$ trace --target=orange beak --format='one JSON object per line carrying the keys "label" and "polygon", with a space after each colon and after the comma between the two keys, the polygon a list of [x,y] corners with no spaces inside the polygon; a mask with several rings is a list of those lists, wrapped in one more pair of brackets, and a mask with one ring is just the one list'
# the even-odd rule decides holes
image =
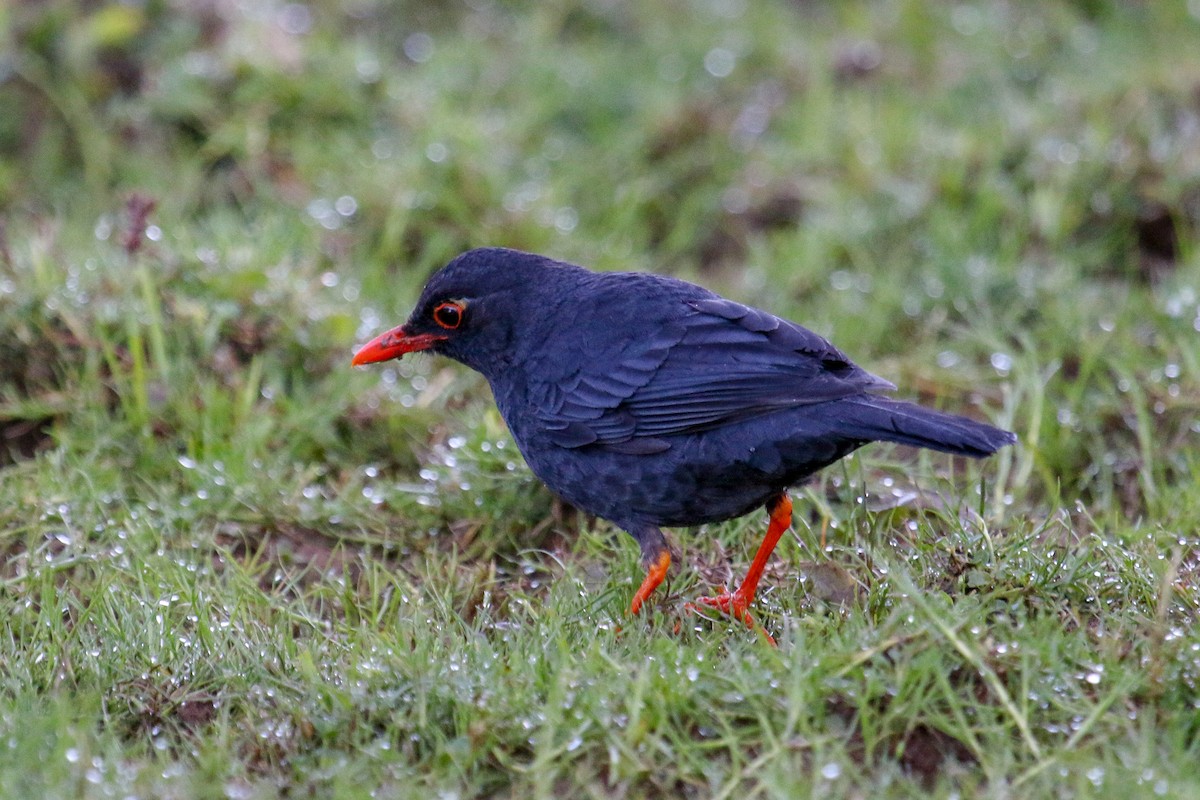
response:
{"label": "orange beak", "polygon": [[406,353],[426,350],[448,337],[434,334],[423,334],[411,335],[406,332],[403,326],[399,326],[376,337],[358,350],[352,360],[352,366],[356,366],[380,362],[398,358]]}

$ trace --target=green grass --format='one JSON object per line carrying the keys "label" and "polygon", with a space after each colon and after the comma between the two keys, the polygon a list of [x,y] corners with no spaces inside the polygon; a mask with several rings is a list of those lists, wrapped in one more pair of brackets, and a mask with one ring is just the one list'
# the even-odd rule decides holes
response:
{"label": "green grass", "polygon": [[[503,4],[318,3],[250,11],[230,3],[193,11],[171,3],[19,4],[0,15],[0,549],[0,797],[1194,797],[1200,794],[1200,456],[1200,111],[1200,14],[1195,3],[599,3],[523,9]],[[673,535],[684,556],[642,620],[623,615],[640,577],[635,545],[620,532],[561,508],[524,468],[480,378],[448,362],[414,357],[369,371],[348,368],[354,344],[403,319],[429,271],[465,248],[489,243],[531,249],[594,266],[674,273],[807,324],[920,401],[1015,429],[1022,445],[981,464],[876,444],[798,490],[796,523],[769,568],[756,613],[781,644],[774,650],[737,624],[684,614],[685,602],[744,573],[766,522],[759,516]]]}

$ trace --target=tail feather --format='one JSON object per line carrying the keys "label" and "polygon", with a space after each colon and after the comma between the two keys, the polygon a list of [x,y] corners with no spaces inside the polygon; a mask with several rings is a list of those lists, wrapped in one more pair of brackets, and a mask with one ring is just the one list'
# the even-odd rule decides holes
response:
{"label": "tail feather", "polygon": [[887,441],[977,458],[989,456],[1002,447],[1015,443],[1018,439],[1013,433],[963,417],[929,409],[911,403],[865,394],[842,401],[849,433],[854,436],[861,434],[864,440]]}

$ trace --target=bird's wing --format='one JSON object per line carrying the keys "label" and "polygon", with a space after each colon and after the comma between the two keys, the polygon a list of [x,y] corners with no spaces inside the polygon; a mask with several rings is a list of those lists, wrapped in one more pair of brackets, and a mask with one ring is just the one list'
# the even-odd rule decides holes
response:
{"label": "bird's wing", "polygon": [[670,446],[662,437],[697,432],[778,409],[832,400],[864,392],[895,389],[893,385],[859,368],[824,338],[802,327],[762,311],[720,298],[684,299],[686,312],[657,327],[650,337],[623,341],[620,351],[584,362],[585,366],[554,381],[540,384],[531,398],[542,426],[554,443],[569,449],[598,444],[621,452],[646,453],[660,451]]}

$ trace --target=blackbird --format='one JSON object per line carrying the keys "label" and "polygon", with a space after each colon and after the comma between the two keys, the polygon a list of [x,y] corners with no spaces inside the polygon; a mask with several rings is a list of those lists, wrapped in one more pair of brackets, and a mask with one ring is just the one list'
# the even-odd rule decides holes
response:
{"label": "blackbird", "polygon": [[683,527],[728,520],[765,505],[770,517],[767,533],[739,589],[699,600],[753,626],[749,609],[768,558],[792,519],[787,489],[870,441],[886,441],[979,458],[1017,441],[1014,434],[988,425],[879,395],[897,387],[859,367],[824,338],[796,324],[676,278],[633,272],[600,273],[533,254],[499,248],[480,248],[462,254],[432,275],[408,321],[368,342],[353,358],[354,366],[389,360],[417,350],[444,354],[479,372],[488,380],[499,409],[529,467],[552,490],[578,508],[616,524],[638,541],[646,576],[632,600],[629,612],[636,614],[667,573],[672,559],[660,527]]}

